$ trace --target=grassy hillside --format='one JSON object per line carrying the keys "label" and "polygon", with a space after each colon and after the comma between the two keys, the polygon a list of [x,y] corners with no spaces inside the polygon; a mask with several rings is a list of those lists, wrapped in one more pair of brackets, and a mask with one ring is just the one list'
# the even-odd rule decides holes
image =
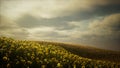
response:
{"label": "grassy hillside", "polygon": [[74,46],[70,45],[64,46],[62,44],[62,47],[71,52],[80,56],[93,59],[97,59],[102,60],[114,62],[120,62],[120,52],[108,50],[100,49],[92,47],[82,46]]}
{"label": "grassy hillside", "polygon": [[120,51],[116,51],[101,49],[97,48],[88,46],[84,46],[75,44],[61,43],[57,42],[47,42],[43,41],[45,42],[39,41],[36,42],[40,42],[39,43],[44,45],[45,44],[50,44],[60,46],[67,50],[68,51],[74,54],[84,57],[98,60],[101,60],[115,62],[120,62]]}
{"label": "grassy hillside", "polygon": [[107,61],[97,60],[86,58],[76,55],[71,52],[70,52],[65,48],[61,46],[57,46],[54,44],[44,43],[44,42],[39,43],[31,41],[26,41],[14,40],[10,38],[2,37],[0,37],[0,67],[3,68],[118,68],[120,67],[120,63],[113,62]]}

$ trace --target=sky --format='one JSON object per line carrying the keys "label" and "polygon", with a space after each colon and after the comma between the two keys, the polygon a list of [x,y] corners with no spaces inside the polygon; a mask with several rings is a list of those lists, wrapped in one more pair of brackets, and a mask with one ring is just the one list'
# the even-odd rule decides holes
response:
{"label": "sky", "polygon": [[0,36],[12,37],[13,38],[23,40],[39,40],[62,42],[66,42],[75,44],[79,44],[87,46],[93,46],[99,48],[114,50],[116,50],[120,51],[120,7],[119,9],[120,4],[120,0],[0,0]]}

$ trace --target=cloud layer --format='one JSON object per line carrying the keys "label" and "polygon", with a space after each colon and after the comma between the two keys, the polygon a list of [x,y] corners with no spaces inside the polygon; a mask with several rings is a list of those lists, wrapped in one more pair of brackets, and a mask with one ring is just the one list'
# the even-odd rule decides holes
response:
{"label": "cloud layer", "polygon": [[118,1],[108,0],[96,0],[98,1],[94,0],[59,0],[61,1],[55,0],[50,0],[52,1],[46,0],[33,0],[35,1],[31,0],[1,0],[1,5],[0,9],[2,10],[1,13],[1,14],[11,17],[12,15],[12,19],[21,17],[22,15],[26,14],[26,13],[38,18],[42,17],[43,18],[52,18],[64,16],[77,12],[88,11],[90,11],[95,8],[99,6],[102,6],[112,4],[119,4],[119,1],[117,0]]}

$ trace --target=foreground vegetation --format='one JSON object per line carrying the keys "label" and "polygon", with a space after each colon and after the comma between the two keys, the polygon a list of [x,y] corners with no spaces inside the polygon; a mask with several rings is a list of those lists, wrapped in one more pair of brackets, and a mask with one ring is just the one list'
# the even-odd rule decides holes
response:
{"label": "foreground vegetation", "polygon": [[14,40],[10,38],[2,37],[0,37],[0,67],[3,68],[118,68],[120,67],[120,63],[118,63],[107,61],[95,60],[87,58],[86,58],[73,54],[62,47],[61,46],[57,46],[53,44],[44,43],[44,45],[41,43],[39,43],[31,41],[26,41]]}

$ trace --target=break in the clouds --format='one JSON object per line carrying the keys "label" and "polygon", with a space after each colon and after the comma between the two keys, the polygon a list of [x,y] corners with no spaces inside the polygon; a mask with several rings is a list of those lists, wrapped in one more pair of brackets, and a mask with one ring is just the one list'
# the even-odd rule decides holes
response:
{"label": "break in the clouds", "polygon": [[120,38],[120,10],[119,5],[120,7],[120,1],[118,0],[33,0],[0,0],[0,36],[4,36],[13,37],[17,39],[18,39],[40,40],[57,41],[64,42],[76,43],[78,44],[89,45],[102,48],[115,50],[119,50],[120,46],[119,42]]}

